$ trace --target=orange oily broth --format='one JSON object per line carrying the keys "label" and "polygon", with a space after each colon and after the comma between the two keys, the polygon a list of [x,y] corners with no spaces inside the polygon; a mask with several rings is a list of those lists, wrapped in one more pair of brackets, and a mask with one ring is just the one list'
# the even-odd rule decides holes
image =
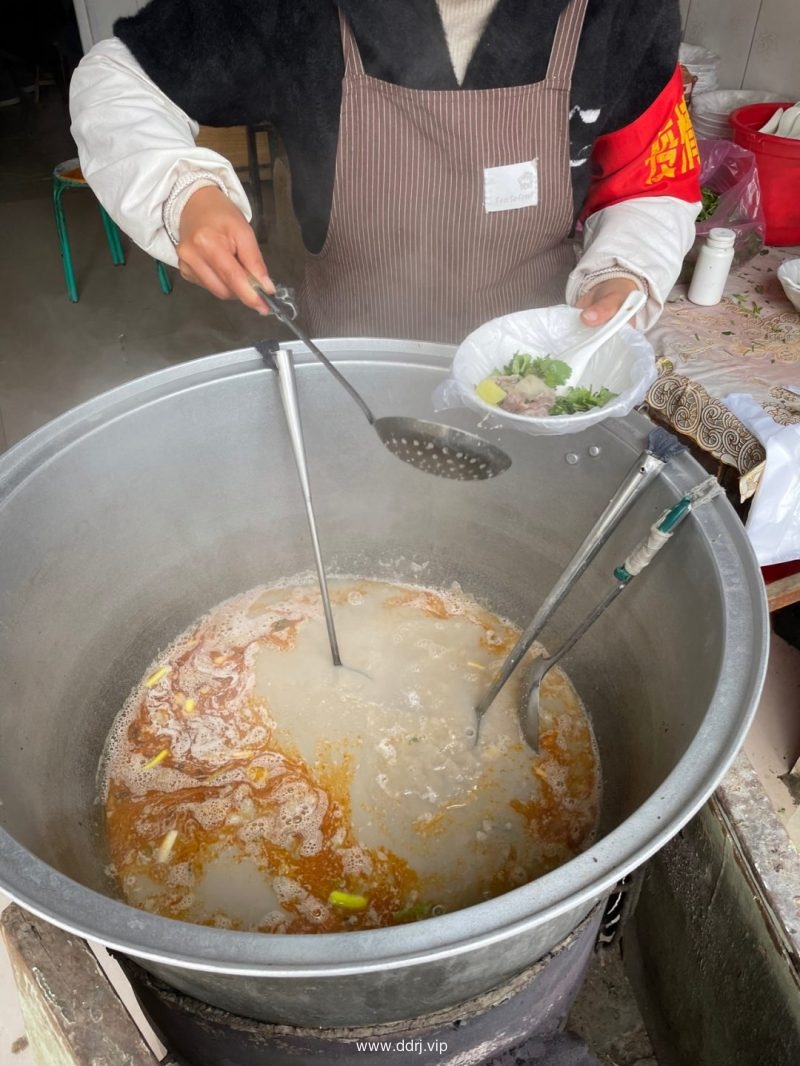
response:
{"label": "orange oily broth", "polygon": [[[314,585],[251,590],[217,607],[173,642],[134,690],[112,728],[100,771],[111,868],[128,903],[174,918],[221,927],[269,932],[325,932],[386,926],[468,906],[530,881],[580,853],[593,839],[598,813],[599,768],[589,723],[570,682],[558,669],[549,672],[542,689],[541,751],[535,756],[521,741],[517,720],[522,678],[512,678],[484,718],[479,746],[474,745],[474,705],[519,633],[457,589],[445,592],[360,580],[330,583],[344,668],[332,667],[318,589]],[[329,902],[332,891],[349,893],[348,907]]]}

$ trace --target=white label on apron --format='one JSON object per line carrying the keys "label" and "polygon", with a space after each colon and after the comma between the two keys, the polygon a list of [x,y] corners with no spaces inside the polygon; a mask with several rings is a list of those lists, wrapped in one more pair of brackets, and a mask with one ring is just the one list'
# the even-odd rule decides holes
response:
{"label": "white label on apron", "polygon": [[538,205],[538,159],[529,161],[484,169],[484,208],[487,213],[511,210]]}

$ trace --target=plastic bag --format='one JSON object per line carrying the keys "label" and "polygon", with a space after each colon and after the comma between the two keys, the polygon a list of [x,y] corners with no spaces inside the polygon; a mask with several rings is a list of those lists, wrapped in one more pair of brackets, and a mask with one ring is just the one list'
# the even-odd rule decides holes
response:
{"label": "plastic bag", "polygon": [[681,281],[688,281],[699,251],[711,229],[717,227],[729,228],[736,234],[733,265],[738,266],[753,258],[763,248],[766,228],[755,154],[749,150],[730,141],[709,139],[698,141],[701,160],[700,186],[719,196],[713,211],[707,219],[698,218],[696,225],[696,240],[685,260]]}
{"label": "plastic bag", "polygon": [[[766,463],[746,521],[746,529],[760,566],[772,565],[800,559],[800,424],[782,425],[774,421],[749,394],[729,394],[723,402],[760,440],[766,451]],[[789,391],[800,394],[800,388],[789,387]]]}
{"label": "plastic bag", "polygon": [[720,57],[702,46],[681,41],[679,48],[679,63],[687,69],[694,79],[694,89],[698,93],[716,90],[718,86],[719,76]]}
{"label": "plastic bag", "polygon": [[482,401],[475,395],[475,386],[496,368],[506,363],[519,351],[556,357],[583,337],[591,336],[592,328],[580,322],[580,311],[567,304],[521,311],[499,317],[481,325],[462,342],[454,357],[450,376],[435,389],[433,400],[435,411],[463,406],[496,418],[498,424],[507,425],[533,435],[556,435],[579,432],[610,417],[622,417],[630,412],[644,397],[657,375],[654,349],[642,333],[628,325],[606,341],[594,354],[581,375],[580,384],[592,384],[594,388],[605,386],[618,395],[602,407],[570,415],[535,417],[510,413]]}

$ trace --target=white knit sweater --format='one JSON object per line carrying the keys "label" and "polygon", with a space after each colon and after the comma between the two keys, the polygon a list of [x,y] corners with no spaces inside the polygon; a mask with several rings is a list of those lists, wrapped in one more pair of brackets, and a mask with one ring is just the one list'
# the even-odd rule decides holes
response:
{"label": "white knit sweater", "polygon": [[[191,192],[205,184],[219,184],[249,219],[252,213],[248,198],[232,165],[221,155],[193,143],[200,127],[157,88],[121,41],[115,38],[98,43],[79,64],[70,85],[72,132],[78,146],[83,173],[112,217],[139,246],[157,258],[177,266],[175,244],[182,208]],[[587,220],[583,240],[583,253],[567,284],[565,298],[570,304],[594,284],[618,273],[633,277],[650,293],[646,307],[636,320],[641,329],[655,323],[695,236],[694,221],[699,207],[668,196],[652,196],[624,201],[596,212]],[[477,43],[498,0],[437,0],[456,77],[461,83]]]}
{"label": "white knit sweater", "polygon": [[460,85],[463,80],[467,67],[488,20],[499,0],[436,0],[444,27],[448,47],[454,71]]}

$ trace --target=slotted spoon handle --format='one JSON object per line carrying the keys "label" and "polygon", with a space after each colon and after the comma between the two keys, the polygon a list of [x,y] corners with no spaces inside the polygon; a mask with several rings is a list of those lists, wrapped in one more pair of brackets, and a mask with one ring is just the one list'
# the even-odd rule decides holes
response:
{"label": "slotted spoon handle", "polygon": [[358,405],[372,426],[375,422],[375,417],[365,401],[350,383],[296,323],[295,318],[297,312],[294,304],[282,300],[274,295],[267,292],[254,276],[248,274],[248,280],[251,286],[274,315],[291,330],[294,334],[330,372]]}

